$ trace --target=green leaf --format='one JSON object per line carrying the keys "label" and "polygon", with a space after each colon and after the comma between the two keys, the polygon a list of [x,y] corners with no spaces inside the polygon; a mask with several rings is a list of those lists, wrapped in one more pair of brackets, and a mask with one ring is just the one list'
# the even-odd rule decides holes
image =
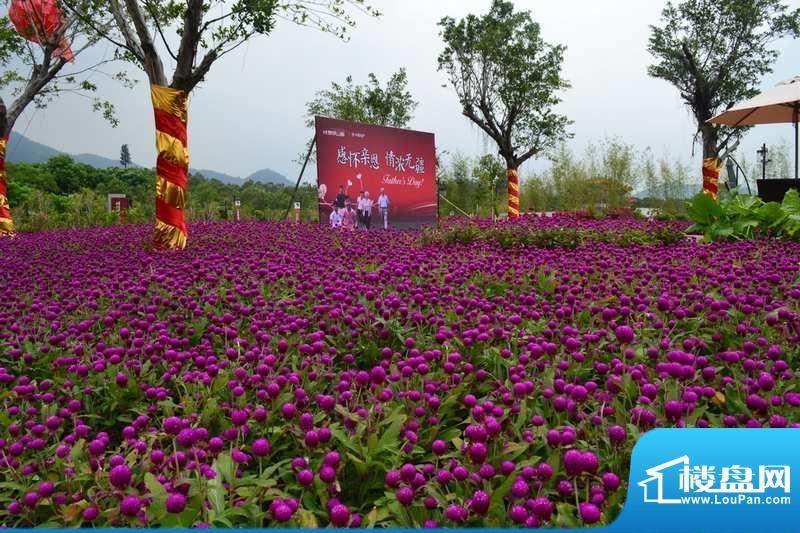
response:
{"label": "green leaf", "polygon": [[166,506],[166,502],[168,495],[166,488],[157,480],[153,474],[149,472],[145,474],[144,483],[153,499],[151,503],[147,508],[147,515],[150,522],[159,522],[164,518],[167,513]]}
{"label": "green leaf", "polygon": [[725,214],[720,204],[709,195],[701,192],[694,196],[687,207],[687,212],[690,218],[696,223],[700,225],[708,225]]}
{"label": "green leaf", "polygon": [[770,202],[763,205],[756,210],[754,214],[758,218],[762,225],[768,228],[775,228],[782,224],[784,217],[784,213],[780,204],[774,202]]}
{"label": "green leaf", "polygon": [[298,508],[296,515],[298,523],[301,528],[307,528],[314,529],[319,527],[319,523],[316,516],[311,512],[307,510],[302,508]]}
{"label": "green leaf", "polygon": [[235,478],[235,465],[228,451],[220,454],[214,463],[213,468],[217,473],[218,475],[222,475],[223,479],[228,483],[232,484]]}
{"label": "green leaf", "polygon": [[352,452],[359,457],[363,457],[363,452],[360,447],[356,444],[352,438],[350,438],[341,431],[341,429],[332,427],[331,429],[331,433],[338,441]]}
{"label": "green leaf", "polygon": [[505,513],[505,507],[502,503],[504,498],[509,492],[516,478],[513,476],[508,476],[499,488],[493,492],[490,499],[490,507],[493,515],[498,516],[497,513]]}
{"label": "green leaf", "polygon": [[225,508],[226,489],[224,487],[222,481],[221,476],[218,471],[216,476],[208,482],[208,499],[212,509],[215,513],[219,514],[223,512]]}
{"label": "green leaf", "polygon": [[384,452],[394,448],[399,448],[399,440],[398,438],[403,425],[406,420],[406,416],[402,414],[402,407],[394,411],[385,421],[390,425],[383,433],[377,443],[376,454],[380,455]]}
{"label": "green leaf", "polygon": [[556,524],[561,528],[580,528],[582,524],[578,516],[578,509],[572,504],[562,502],[556,504],[557,515],[556,518]]}

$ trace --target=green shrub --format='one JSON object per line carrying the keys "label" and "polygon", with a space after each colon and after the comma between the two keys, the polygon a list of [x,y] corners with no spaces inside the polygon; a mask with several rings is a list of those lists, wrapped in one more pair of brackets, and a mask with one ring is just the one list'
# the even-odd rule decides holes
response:
{"label": "green shrub", "polygon": [[774,237],[792,239],[800,239],[800,194],[795,190],[789,190],[781,203],[771,202],[765,203],[760,198],[753,196],[733,194],[717,200],[703,193],[696,195],[688,205],[687,211],[694,224],[688,232],[702,233],[707,241],[736,240],[745,240],[763,237]]}

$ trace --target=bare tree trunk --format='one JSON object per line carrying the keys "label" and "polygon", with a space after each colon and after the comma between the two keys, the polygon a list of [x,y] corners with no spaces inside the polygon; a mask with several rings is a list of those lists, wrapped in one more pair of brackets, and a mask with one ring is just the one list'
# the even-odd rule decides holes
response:
{"label": "bare tree trunk", "polygon": [[701,126],[700,132],[702,137],[703,153],[703,164],[702,168],[703,184],[703,192],[715,198],[717,197],[719,190],[719,177],[722,166],[722,162],[719,158],[718,135],[717,128],[709,124],[705,123]]}

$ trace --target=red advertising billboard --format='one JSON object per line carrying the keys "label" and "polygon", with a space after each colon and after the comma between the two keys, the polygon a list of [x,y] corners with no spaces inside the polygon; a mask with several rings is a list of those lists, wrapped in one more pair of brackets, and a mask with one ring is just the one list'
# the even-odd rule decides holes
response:
{"label": "red advertising billboard", "polygon": [[358,123],[320,117],[316,117],[317,163],[320,223],[350,229],[412,228],[436,224],[438,219],[438,191],[436,179],[434,134]]}

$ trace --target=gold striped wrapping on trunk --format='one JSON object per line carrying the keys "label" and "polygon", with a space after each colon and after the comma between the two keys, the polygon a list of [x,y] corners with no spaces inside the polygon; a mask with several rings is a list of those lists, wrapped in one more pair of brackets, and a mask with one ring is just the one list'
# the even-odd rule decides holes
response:
{"label": "gold striped wrapping on trunk", "polygon": [[703,192],[716,199],[719,191],[719,177],[722,166],[722,161],[714,156],[703,160],[703,166],[702,170],[703,178]]}
{"label": "gold striped wrapping on trunk", "polygon": [[508,187],[508,218],[515,218],[520,216],[520,195],[518,170],[514,169],[507,169]]}
{"label": "gold striped wrapping on trunk", "polygon": [[187,144],[188,94],[183,91],[163,86],[151,85],[151,97],[156,119],[156,145],[158,152],[158,161],[156,171],[156,204],[155,247],[162,249],[183,249],[187,246],[188,234],[185,221],[185,211],[187,196],[185,187],[188,180],[189,150]]}
{"label": "gold striped wrapping on trunk", "polygon": [[16,234],[7,196],[7,178],[5,164],[7,146],[8,138],[0,138],[0,237],[12,237]]}

